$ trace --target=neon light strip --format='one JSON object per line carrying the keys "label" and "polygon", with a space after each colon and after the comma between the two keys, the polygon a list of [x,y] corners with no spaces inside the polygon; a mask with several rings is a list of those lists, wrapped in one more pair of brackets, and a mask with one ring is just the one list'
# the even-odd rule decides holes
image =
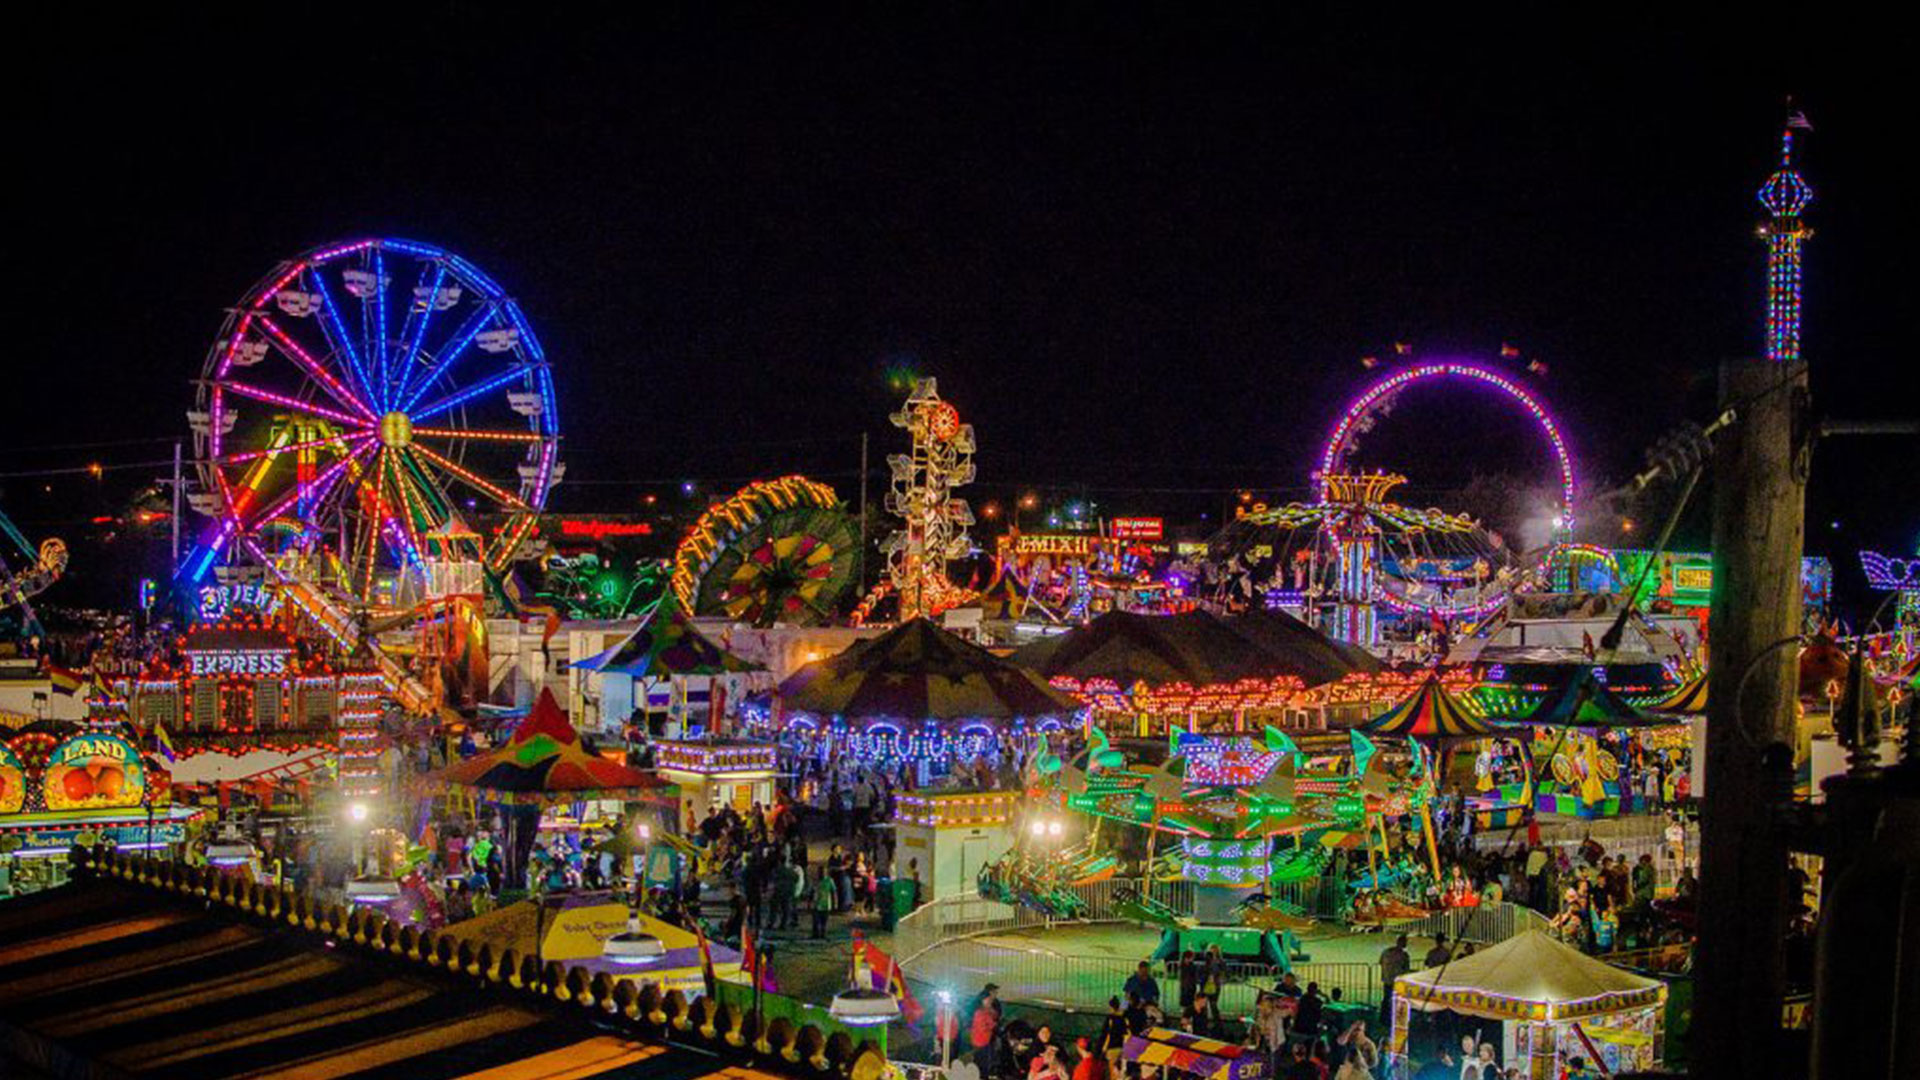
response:
{"label": "neon light strip", "polygon": [[383,410],[389,408],[391,403],[387,393],[388,389],[386,294],[384,266],[384,260],[379,248],[375,247],[373,252],[374,298],[374,338],[370,348],[376,376],[377,401]]}
{"label": "neon light strip", "polygon": [[[280,326],[269,316],[262,314],[257,320],[273,342],[320,384],[341,404],[363,413],[369,422],[377,419],[372,410],[306,351],[290,338]],[[239,339],[236,335],[236,348]]]}
{"label": "neon light strip", "polygon": [[408,448],[503,504],[522,510],[531,509],[521,499],[481,478],[448,459],[422,446],[415,445]]}
{"label": "neon light strip", "polygon": [[409,344],[400,360],[399,385],[393,397],[394,402],[403,400],[408,392],[413,368],[418,357],[425,335],[434,313],[446,272],[445,264],[436,262],[434,266],[434,276],[429,293]]}
{"label": "neon light strip", "polygon": [[523,378],[530,372],[526,366],[516,366],[487,379],[463,391],[434,403],[412,414],[414,420],[422,420],[445,412],[467,401],[498,388],[517,378]]}
{"label": "neon light strip", "polygon": [[463,354],[473,340],[486,326],[494,313],[493,304],[480,305],[456,333],[449,348],[439,358],[418,383],[414,385],[403,402],[399,411],[411,412],[421,396],[441,378]]}
{"label": "neon light strip", "polygon": [[350,430],[363,430],[366,425],[366,419],[338,412],[244,383],[229,381],[221,384],[222,388],[261,401],[337,422]]}
{"label": "neon light strip", "polygon": [[1499,389],[1524,406],[1546,434],[1558,460],[1563,490],[1563,523],[1571,527],[1575,484],[1575,472],[1567,445],[1552,417],[1541,403],[1521,386],[1495,371],[1469,363],[1448,361],[1420,364],[1394,373],[1376,383],[1351,402],[1330,436],[1324,448],[1316,481],[1319,501],[1327,501],[1327,478],[1342,471],[1348,443],[1357,424],[1381,398],[1414,381],[1433,377],[1456,376],[1477,380]]}
{"label": "neon light strip", "polygon": [[[312,277],[316,293],[321,297],[325,319],[322,324],[323,328],[331,326],[330,342],[347,356],[350,371],[366,400],[377,402],[371,383],[331,296],[323,275],[316,265]],[[316,263],[324,260],[316,256]]]}
{"label": "neon light strip", "polygon": [[[274,449],[255,451],[233,455],[220,460],[219,464],[228,465],[240,464],[275,454],[336,445],[344,441],[344,436],[336,434],[317,439],[295,443]],[[359,429],[355,434],[370,434],[364,429]]]}
{"label": "neon light strip", "polygon": [[487,441],[532,443],[545,441],[550,437],[536,432],[518,432],[416,428],[411,431],[416,438],[422,436],[457,439],[469,439]]}

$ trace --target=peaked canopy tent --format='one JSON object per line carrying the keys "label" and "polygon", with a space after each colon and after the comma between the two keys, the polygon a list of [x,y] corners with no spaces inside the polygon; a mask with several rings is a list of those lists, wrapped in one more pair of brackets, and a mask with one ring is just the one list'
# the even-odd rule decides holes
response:
{"label": "peaked canopy tent", "polygon": [[1081,709],[1076,701],[1026,670],[921,618],[852,645],[837,655],[805,665],[776,688],[774,726],[807,753],[825,761],[845,753],[860,759],[911,763],[926,776],[994,757],[1005,775],[1013,757],[1001,737],[1062,726]]}
{"label": "peaked canopy tent", "polygon": [[1634,808],[1637,799],[1632,778],[1623,767],[1624,749],[1618,757],[1604,742],[1625,742],[1620,731],[1664,728],[1684,723],[1684,718],[1651,712],[1635,707],[1600,681],[1593,667],[1582,665],[1569,670],[1532,710],[1510,721],[1533,728],[1531,754],[1536,762],[1545,762],[1546,770],[1535,770],[1535,809],[1541,811],[1585,818],[1609,817]]}
{"label": "peaked canopy tent", "polygon": [[1357,656],[1292,618],[1273,612],[1252,613],[1229,620],[1198,611],[1164,616],[1110,611],[1084,626],[1020,648],[1012,660],[1043,675],[1093,708],[1108,729],[1140,737],[1164,736],[1174,726],[1200,730],[1248,730],[1273,722],[1284,727],[1308,726],[1297,707],[1302,691],[1380,672],[1379,662],[1362,653]]}
{"label": "peaked canopy tent", "polygon": [[1362,725],[1359,729],[1369,734],[1432,739],[1485,737],[1495,733],[1495,729],[1472,708],[1447,691],[1436,673],[1431,675],[1414,694]]}
{"label": "peaked canopy tent", "polygon": [[671,722],[690,724],[705,716],[710,730],[723,728],[729,701],[737,702],[747,691],[745,676],[765,668],[734,655],[704,635],[679,605],[670,599],[657,604],[627,637],[609,649],[569,665],[583,674],[585,698],[597,702],[603,728],[624,724],[632,714],[663,714]]}
{"label": "peaked canopy tent", "polygon": [[671,817],[678,807],[675,786],[656,775],[589,752],[549,690],[543,689],[533,708],[504,743],[446,768],[437,777],[448,789],[458,789],[476,800],[502,805],[509,826],[507,870],[510,875],[518,875],[532,850],[542,809],[598,801],[651,804]]}
{"label": "peaked canopy tent", "polygon": [[1392,1027],[1388,1045],[1389,1064],[1405,1062],[1410,1054],[1413,1013],[1449,1012],[1504,1024],[1505,1061],[1521,1063],[1527,1076],[1541,1079],[1558,1075],[1563,1061],[1572,1055],[1606,1063],[1611,1072],[1651,1068],[1659,1063],[1666,985],[1658,980],[1633,974],[1586,955],[1539,930],[1530,930],[1475,954],[1440,967],[1402,975],[1394,981]]}

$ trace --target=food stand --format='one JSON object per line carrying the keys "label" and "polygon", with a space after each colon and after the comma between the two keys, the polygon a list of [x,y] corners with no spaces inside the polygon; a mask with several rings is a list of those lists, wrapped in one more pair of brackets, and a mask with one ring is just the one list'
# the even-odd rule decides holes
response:
{"label": "food stand", "polygon": [[1388,1065],[1396,1070],[1407,1066],[1416,1014],[1450,1013],[1493,1021],[1499,1024],[1502,1063],[1518,1063],[1531,1080],[1551,1080],[1572,1056],[1603,1063],[1610,1074],[1655,1068],[1661,1060],[1666,984],[1590,958],[1542,931],[1529,931],[1483,951],[1436,968],[1400,976],[1394,982],[1392,1027],[1387,1048]]}
{"label": "food stand", "polygon": [[54,886],[63,882],[66,856],[75,843],[107,843],[128,850],[164,849],[187,839],[187,826],[201,811],[171,806],[168,774],[142,757],[131,741],[113,731],[80,729],[64,736],[46,731],[27,731],[0,743],[0,896]]}

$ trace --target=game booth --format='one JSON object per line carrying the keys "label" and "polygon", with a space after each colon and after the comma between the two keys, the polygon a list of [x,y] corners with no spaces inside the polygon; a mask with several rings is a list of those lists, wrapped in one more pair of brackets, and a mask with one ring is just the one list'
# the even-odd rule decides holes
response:
{"label": "game booth", "polygon": [[164,850],[187,839],[187,827],[201,812],[171,805],[169,777],[157,764],[144,759],[133,743],[118,733],[82,729],[64,736],[33,730],[0,742],[0,897],[50,887],[65,881],[66,858],[73,845],[108,843],[126,850]]}
{"label": "game booth", "polygon": [[1529,1080],[1554,1080],[1574,1056],[1605,1069],[1608,1075],[1655,1068],[1661,1063],[1666,984],[1628,972],[1584,954],[1541,931],[1530,931],[1439,968],[1405,974],[1395,980],[1387,1060],[1393,1076],[1437,1057],[1443,1048],[1457,1057],[1465,1039],[1491,1044],[1502,1067],[1518,1064]]}

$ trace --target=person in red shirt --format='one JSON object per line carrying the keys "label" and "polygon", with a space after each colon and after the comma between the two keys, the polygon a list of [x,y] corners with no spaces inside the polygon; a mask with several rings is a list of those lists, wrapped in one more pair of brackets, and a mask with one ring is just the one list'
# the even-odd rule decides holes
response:
{"label": "person in red shirt", "polygon": [[970,1019],[969,1041],[974,1053],[974,1062],[982,1078],[992,1078],[995,1068],[995,1045],[1000,1016],[996,1001],[997,985],[988,982]]}
{"label": "person in red shirt", "polygon": [[1080,1057],[1072,1072],[1072,1080],[1108,1080],[1109,1076],[1108,1062],[1105,1056],[1090,1052],[1088,1040],[1083,1037],[1078,1040],[1077,1045]]}

